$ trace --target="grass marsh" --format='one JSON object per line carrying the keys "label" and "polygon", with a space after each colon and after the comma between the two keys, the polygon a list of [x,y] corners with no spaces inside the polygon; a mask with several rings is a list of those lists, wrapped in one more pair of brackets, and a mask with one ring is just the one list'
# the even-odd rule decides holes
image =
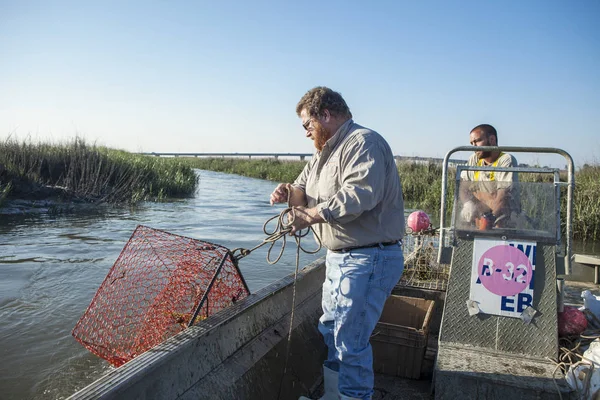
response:
{"label": "grass marsh", "polygon": [[[163,200],[193,196],[198,182],[194,168],[234,174],[278,182],[293,182],[305,166],[305,161],[265,159],[211,158],[166,158],[141,155],[90,144],[79,138],[60,144],[34,143],[30,141],[17,141],[9,138],[0,143],[0,207],[7,199],[31,196],[47,196],[60,194],[63,198],[88,202],[131,203],[147,200]],[[573,225],[575,239],[600,241],[600,165],[586,165],[576,170],[575,179]],[[401,162],[396,165],[402,182],[406,207],[424,210],[437,216],[440,205],[442,174],[442,165]],[[547,182],[553,178],[547,174],[521,174],[520,182]],[[454,193],[454,169],[449,170],[449,184],[447,188],[447,210],[452,210]],[[561,209],[564,216],[566,208],[566,189],[562,188]]]}
{"label": "grass marsh", "polygon": [[162,200],[173,197],[186,197],[194,194],[197,183],[197,176],[188,164],[177,159],[150,157],[90,144],[79,138],[59,144],[34,143],[30,141],[17,141],[10,138],[0,143],[0,199],[51,197],[57,196],[66,199],[96,203],[100,202],[115,203],[133,203],[143,200]]}

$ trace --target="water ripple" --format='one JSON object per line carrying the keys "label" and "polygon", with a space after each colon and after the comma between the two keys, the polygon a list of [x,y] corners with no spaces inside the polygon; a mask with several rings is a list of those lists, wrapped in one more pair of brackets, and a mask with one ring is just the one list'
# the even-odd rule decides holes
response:
{"label": "water ripple", "polygon": [[[145,203],[133,208],[100,207],[62,215],[3,215],[0,221],[0,233],[3,239],[0,248],[0,337],[4,359],[0,366],[0,391],[2,398],[24,398],[49,399],[64,398],[108,371],[108,363],[89,353],[71,337],[70,332],[87,307],[136,227],[140,224],[188,237],[207,241],[231,248],[252,248],[264,240],[263,224],[269,218],[279,213],[285,206],[269,206],[268,197],[275,185],[270,182],[199,170],[200,182],[196,197],[170,203]],[[251,291],[255,291],[292,272],[295,266],[295,252],[291,246],[277,266],[265,263],[266,245],[241,260],[240,268]],[[306,264],[317,257],[303,255],[301,263]]]}

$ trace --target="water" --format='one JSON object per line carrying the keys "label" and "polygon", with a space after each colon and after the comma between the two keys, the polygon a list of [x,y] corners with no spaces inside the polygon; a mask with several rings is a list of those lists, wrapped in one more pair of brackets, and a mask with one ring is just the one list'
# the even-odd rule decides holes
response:
{"label": "water", "polygon": [[[223,245],[231,249],[240,247],[251,248],[262,242],[265,235],[262,230],[263,222],[282,211],[283,206],[269,206],[268,197],[275,185],[271,182],[206,171],[199,171],[201,179],[195,198],[167,203],[148,203],[134,209],[96,208],[52,217],[47,214],[0,215],[0,346],[2,357],[0,365],[0,399],[56,399],[65,398],[98,378],[112,367],[105,361],[88,352],[71,335],[71,330],[86,308],[136,226],[141,224],[178,234]],[[265,262],[267,246],[262,247],[240,261],[240,269],[252,293],[294,271],[295,265],[295,243],[288,241],[286,252],[276,265]],[[301,266],[323,255],[322,251],[316,255],[301,254]],[[314,240],[307,238],[306,247],[315,248]]]}
{"label": "water", "polygon": [[[270,207],[268,197],[275,185],[270,182],[201,170],[200,184],[195,198],[171,203],[148,203],[134,209],[94,208],[60,216],[44,214],[0,215],[0,355],[0,399],[58,399],[66,397],[100,377],[112,367],[106,362],[88,352],[71,335],[71,330],[86,308],[136,226],[141,224],[178,234],[223,245],[231,249],[239,247],[252,248],[263,240],[262,224],[269,218],[279,213],[284,206]],[[295,244],[288,242],[288,249],[278,264],[270,265],[265,261],[267,245],[240,261],[240,268],[252,293],[294,271],[295,265]],[[574,252],[600,254],[600,242],[584,244],[575,242]],[[318,255],[301,254],[301,266],[324,254],[322,250]],[[593,279],[593,270],[585,267],[580,272]],[[434,219],[438,212],[429,213]]]}

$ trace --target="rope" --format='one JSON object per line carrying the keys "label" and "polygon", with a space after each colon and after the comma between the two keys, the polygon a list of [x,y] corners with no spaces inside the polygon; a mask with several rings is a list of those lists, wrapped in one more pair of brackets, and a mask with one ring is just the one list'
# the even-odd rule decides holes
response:
{"label": "rope", "polygon": [[600,337],[600,320],[590,311],[586,309],[584,311],[588,318],[588,322],[596,328],[587,330],[580,335],[575,337],[559,339],[559,354],[557,360],[547,358],[556,365],[552,375],[552,378],[560,399],[562,400],[562,395],[557,383],[555,375],[560,369],[564,376],[570,373],[574,373],[575,368],[584,365],[589,368],[583,380],[581,380],[574,376],[576,382],[581,381],[583,393],[577,384],[575,390],[580,398],[589,398],[590,384],[594,369],[594,363],[583,356],[584,350],[590,343]]}
{"label": "rope", "polygon": [[407,226],[405,229],[407,235],[420,236],[438,236],[440,228],[436,228],[431,225],[429,227],[418,232],[414,232],[411,228]]}
{"label": "rope", "polygon": [[[239,248],[232,250],[232,254],[237,261],[249,255],[255,250],[267,244],[270,244],[267,254],[266,259],[269,264],[275,264],[280,260],[285,250],[287,237],[291,234],[292,226],[295,219],[295,211],[293,207],[288,207],[279,214],[268,219],[263,225],[263,231],[267,236],[261,243],[251,249]],[[315,254],[321,249],[322,245],[319,237],[314,232],[313,227],[301,231],[297,231],[293,236],[296,242],[298,249],[308,254]],[[315,250],[307,250],[301,246],[301,239],[309,234],[312,231],[318,243],[318,248]],[[281,248],[277,257],[273,261],[271,258],[271,252],[279,239],[283,240]],[[268,230],[268,225],[275,220],[277,222],[275,228],[271,231]]]}
{"label": "rope", "polygon": [[[292,304],[290,316],[290,322],[287,339],[285,357],[284,367],[282,376],[280,382],[279,388],[278,399],[281,399],[282,390],[283,386],[283,381],[287,373],[287,371],[289,360],[292,333],[293,329],[294,316],[296,300],[296,288],[297,278],[299,267],[299,259],[301,246],[300,241],[301,236],[297,237],[295,236],[297,244],[296,253],[296,265],[294,273],[294,277],[292,293]],[[319,240],[319,250],[321,247],[320,238]],[[318,238],[317,234],[314,236]]]}
{"label": "rope", "polygon": [[[279,386],[278,400],[282,395],[283,381],[287,373],[291,343],[296,302],[296,286],[299,267],[300,251],[309,254],[315,254],[323,247],[319,237],[314,231],[312,227],[291,234],[292,226],[296,216],[294,207],[290,206],[290,190],[288,190],[288,207],[280,212],[281,213],[270,218],[263,224],[263,231],[267,236],[261,243],[251,249],[237,248],[231,252],[236,262],[252,253],[255,250],[267,244],[270,244],[267,254],[266,259],[269,264],[275,264],[280,260],[285,250],[287,237],[293,236],[297,246],[296,247],[295,267],[292,291],[292,302],[289,327],[286,346],[284,367]],[[301,246],[301,239],[308,235],[311,231],[318,242],[318,247],[314,250],[308,250]],[[282,244],[278,256],[272,261],[271,254],[276,242],[282,238]],[[268,225],[276,219],[276,227],[271,231],[267,229]]]}

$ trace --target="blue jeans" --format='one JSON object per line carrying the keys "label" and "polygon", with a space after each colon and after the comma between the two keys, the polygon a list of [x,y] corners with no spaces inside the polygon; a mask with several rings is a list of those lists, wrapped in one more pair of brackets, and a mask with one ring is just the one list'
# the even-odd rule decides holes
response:
{"label": "blue jeans", "polygon": [[401,276],[404,266],[402,248],[399,244],[358,249],[343,253],[328,251],[326,258],[326,277],[323,286],[323,295],[322,302],[323,314],[319,321],[319,329],[328,348],[328,356],[323,366],[339,372],[339,391],[342,395],[342,400],[346,397],[362,399],[371,399],[374,383],[372,350],[369,340],[379,318],[386,300]]}

